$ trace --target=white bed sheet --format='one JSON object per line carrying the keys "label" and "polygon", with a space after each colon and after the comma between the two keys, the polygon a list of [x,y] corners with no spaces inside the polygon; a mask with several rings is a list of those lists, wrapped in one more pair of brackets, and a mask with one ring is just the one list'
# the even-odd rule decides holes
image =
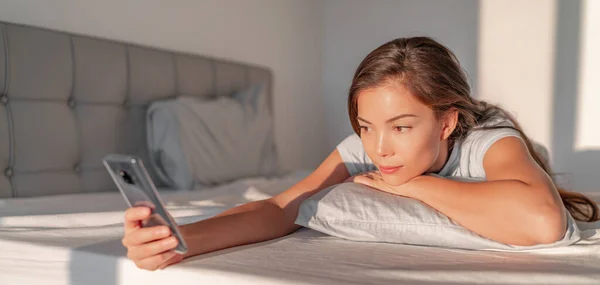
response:
{"label": "white bed sheet", "polygon": [[[593,245],[580,245],[527,253],[473,251],[379,243],[360,243],[343,240],[306,229],[302,229],[285,237],[257,244],[232,248],[187,259],[162,271],[151,272],[138,269],[125,257],[126,251],[121,245],[123,211],[126,206],[119,193],[69,195],[23,199],[0,200],[0,285],[43,284],[146,284],[416,284],[600,284],[600,242],[592,238]],[[308,172],[298,172],[280,179],[247,179],[205,191],[183,192],[160,192],[173,216],[182,224],[207,218],[239,204],[269,197],[286,189],[305,176]],[[586,226],[600,228],[599,223]],[[599,192],[592,197],[600,199]]]}

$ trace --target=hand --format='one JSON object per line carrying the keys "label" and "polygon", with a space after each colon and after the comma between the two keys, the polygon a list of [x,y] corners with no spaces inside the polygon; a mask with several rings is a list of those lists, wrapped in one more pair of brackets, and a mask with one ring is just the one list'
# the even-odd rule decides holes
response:
{"label": "hand", "polygon": [[178,243],[177,239],[171,235],[170,229],[166,226],[158,226],[142,228],[141,222],[150,217],[151,210],[147,207],[131,207],[125,213],[124,231],[125,231],[122,243],[128,250],[127,257],[134,261],[137,267],[143,269],[153,271],[157,269],[162,269],[170,265],[180,262],[185,257],[173,251]]}
{"label": "hand", "polygon": [[385,182],[382,177],[380,171],[372,171],[359,174],[348,179],[345,181],[352,181],[356,183],[362,184],[380,191],[402,196],[409,197],[407,189],[409,185],[419,178],[419,176],[416,177],[401,185],[395,186],[390,185]]}

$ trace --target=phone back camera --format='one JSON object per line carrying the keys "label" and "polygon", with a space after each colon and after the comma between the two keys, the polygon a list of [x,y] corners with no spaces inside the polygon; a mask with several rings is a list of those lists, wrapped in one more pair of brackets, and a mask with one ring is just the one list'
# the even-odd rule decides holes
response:
{"label": "phone back camera", "polygon": [[119,173],[119,174],[123,179],[126,183],[133,185],[134,183],[134,182],[131,176],[125,171],[121,170]]}

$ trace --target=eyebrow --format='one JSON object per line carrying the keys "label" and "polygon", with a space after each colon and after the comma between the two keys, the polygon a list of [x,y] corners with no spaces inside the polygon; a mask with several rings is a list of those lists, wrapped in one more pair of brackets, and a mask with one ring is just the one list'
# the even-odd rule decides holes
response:
{"label": "eyebrow", "polygon": [[[393,117],[387,120],[386,119],[386,123],[392,122],[399,119],[407,117],[417,117],[416,115],[412,114],[404,114]],[[359,116],[357,116],[357,119],[366,123],[371,124],[373,124],[372,123],[364,119]]]}

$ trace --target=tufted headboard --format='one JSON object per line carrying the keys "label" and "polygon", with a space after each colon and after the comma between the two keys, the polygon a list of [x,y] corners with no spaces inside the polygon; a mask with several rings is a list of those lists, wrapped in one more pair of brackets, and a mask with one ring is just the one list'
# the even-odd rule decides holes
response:
{"label": "tufted headboard", "polygon": [[225,96],[259,82],[266,83],[270,102],[272,98],[272,73],[265,68],[194,55],[145,47],[137,45],[4,22],[0,22],[0,198],[90,192],[117,191],[101,162],[101,158],[108,153],[135,154],[147,161],[145,112],[150,102],[180,95],[202,97]]}

